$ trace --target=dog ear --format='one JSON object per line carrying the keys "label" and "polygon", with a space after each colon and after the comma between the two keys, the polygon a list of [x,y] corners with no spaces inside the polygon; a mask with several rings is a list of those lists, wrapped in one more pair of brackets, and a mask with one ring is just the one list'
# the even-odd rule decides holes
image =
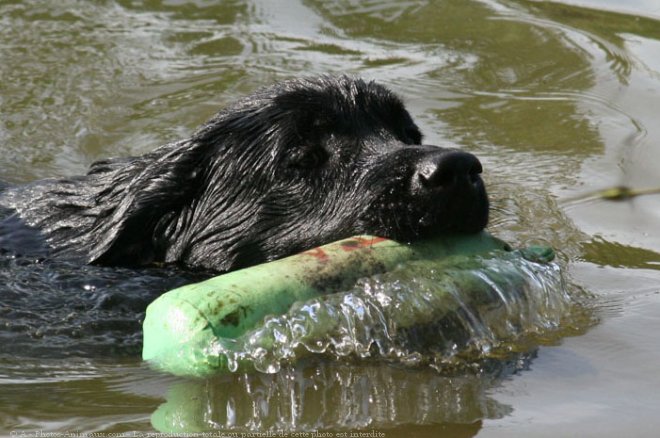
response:
{"label": "dog ear", "polygon": [[[166,146],[126,164],[121,162],[119,166],[114,166],[112,162],[99,163],[91,168],[89,176],[98,178],[106,188],[98,192],[96,204],[104,207],[99,212],[94,225],[90,231],[94,243],[89,254],[88,263],[120,265],[144,265],[163,258],[167,242],[166,236],[157,236],[155,232],[168,219],[173,219],[194,196],[199,189],[199,167],[204,156],[204,145],[187,141]],[[103,168],[112,169],[105,174]]]}

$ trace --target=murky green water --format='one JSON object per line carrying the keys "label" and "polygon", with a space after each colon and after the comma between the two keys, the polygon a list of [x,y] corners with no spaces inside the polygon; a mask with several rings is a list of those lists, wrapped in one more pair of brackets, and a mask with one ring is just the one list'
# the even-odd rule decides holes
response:
{"label": "murky green water", "polygon": [[[653,0],[594,0],[555,2],[490,0],[332,1],[150,1],[1,0],[0,7],[0,179],[15,182],[83,172],[92,161],[107,156],[144,153],[167,141],[186,136],[220,107],[262,85],[289,77],[320,73],[354,73],[383,82],[403,96],[430,144],[454,143],[481,157],[493,200],[492,232],[518,246],[541,240],[558,249],[575,290],[582,288],[592,294],[588,303],[599,323],[577,336],[550,340],[534,352],[492,364],[480,373],[439,374],[432,369],[414,370],[373,365],[313,364],[278,374],[187,382],[151,371],[134,356],[83,355],[79,358],[23,360],[7,342],[0,349],[0,435],[19,430],[96,432],[153,431],[150,415],[187,402],[193,407],[181,423],[212,428],[214,424],[227,424],[276,418],[319,425],[338,424],[382,431],[389,436],[655,436],[660,425],[660,372],[660,195],[616,203],[573,198],[620,183],[636,187],[660,187],[660,7]],[[321,407],[309,417],[295,416],[304,405]]]}

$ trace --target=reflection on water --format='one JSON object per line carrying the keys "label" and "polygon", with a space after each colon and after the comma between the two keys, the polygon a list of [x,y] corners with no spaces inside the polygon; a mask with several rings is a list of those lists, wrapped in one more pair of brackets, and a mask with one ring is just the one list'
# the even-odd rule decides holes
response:
{"label": "reflection on water", "polygon": [[511,408],[496,402],[487,393],[500,379],[526,368],[528,361],[527,356],[521,355],[512,361],[492,361],[482,364],[484,371],[477,374],[441,375],[430,369],[410,369],[372,364],[356,365],[326,362],[304,362],[292,367],[287,367],[274,374],[230,374],[207,380],[180,381],[172,385],[167,392],[167,401],[154,412],[151,419],[153,426],[163,432],[203,431],[218,430],[240,432],[339,430],[372,427],[383,429],[405,424],[424,425],[446,423],[470,424],[485,418],[499,418],[509,413]]}
{"label": "reflection on water", "polygon": [[82,358],[51,359],[44,357],[38,360],[25,358],[18,355],[9,356],[1,355],[0,360],[0,430],[3,436],[9,436],[10,431],[15,431],[18,435],[34,436],[39,432],[68,432],[72,433],[147,431],[152,430],[149,421],[150,416],[160,403],[160,396],[173,379],[157,374],[124,357],[100,358]]}
{"label": "reflection on water", "polygon": [[[14,182],[83,172],[90,161],[109,156],[142,153],[186,135],[220,107],[255,88],[288,77],[322,73],[355,73],[384,82],[403,96],[430,144],[454,144],[476,153],[482,159],[493,200],[492,231],[519,248],[534,240],[554,247],[571,278],[566,286],[571,296],[580,295],[578,283],[590,291],[603,322],[585,336],[566,342],[572,354],[548,354],[542,347],[529,372],[517,374],[506,360],[492,363],[509,371],[440,375],[433,370],[322,363],[269,375],[232,375],[205,382],[178,382],[171,391],[154,424],[170,424],[176,414],[199,429],[253,428],[246,416],[259,412],[265,427],[308,428],[374,426],[390,427],[388,437],[423,433],[409,424],[475,422],[468,426],[433,425],[427,435],[472,436],[490,419],[505,416],[480,432],[486,435],[590,435],[656,434],[658,401],[652,389],[660,385],[654,366],[660,359],[653,334],[660,329],[657,317],[660,251],[658,196],[645,196],[626,204],[586,203],[566,210],[558,200],[614,186],[660,187],[659,65],[660,25],[648,0],[626,2],[625,9],[649,12],[647,17],[578,7],[562,2],[517,0],[323,1],[309,0],[192,1],[110,0],[104,2],[16,0],[0,2],[0,179]],[[0,387],[0,431],[112,431],[151,430],[148,415],[161,403],[171,379],[138,366],[140,310],[155,294],[187,278],[179,272],[113,271],[3,258],[0,262]],[[309,416],[325,399],[332,407],[316,426]],[[584,0],[586,5],[625,8],[616,1]],[[591,371],[572,379],[576,362],[588,362]],[[119,356],[131,364],[117,369],[102,361]],[[193,420],[177,400],[199,407]],[[68,360],[44,359],[60,354]]]}

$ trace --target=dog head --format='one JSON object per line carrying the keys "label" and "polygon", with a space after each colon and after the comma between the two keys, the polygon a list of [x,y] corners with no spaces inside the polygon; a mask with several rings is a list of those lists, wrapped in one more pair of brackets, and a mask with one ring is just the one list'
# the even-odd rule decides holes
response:
{"label": "dog head", "polygon": [[87,176],[36,183],[7,197],[8,203],[31,226],[40,229],[54,253],[82,256],[87,262],[114,265],[140,265],[165,261],[226,271],[267,261],[357,234],[369,234],[407,241],[447,232],[476,232],[484,228],[488,219],[488,202],[481,176],[481,163],[472,155],[461,151],[422,144],[422,135],[399,98],[379,84],[342,76],[287,81],[256,92],[220,112],[188,139],[163,146],[144,156],[106,160],[93,164]]}
{"label": "dog head", "polygon": [[180,216],[174,227],[183,231],[177,237],[188,244],[185,253],[176,257],[193,258],[192,264],[204,264],[218,258],[226,260],[228,270],[276,258],[356,234],[371,234],[406,241],[445,232],[477,232],[484,228],[488,219],[488,202],[481,176],[481,164],[473,155],[457,150],[421,144],[422,135],[399,98],[381,85],[347,77],[323,77],[285,82],[252,95],[221,112],[192,137],[193,148],[202,146],[206,157],[198,163],[197,192],[191,198],[186,214]]}

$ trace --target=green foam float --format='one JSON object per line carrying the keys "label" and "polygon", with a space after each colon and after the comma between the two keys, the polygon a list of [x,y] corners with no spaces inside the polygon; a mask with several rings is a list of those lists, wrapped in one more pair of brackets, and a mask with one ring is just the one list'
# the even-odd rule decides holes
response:
{"label": "green foam float", "polygon": [[[293,256],[221,275],[199,283],[184,286],[164,294],[148,306],[144,323],[143,359],[164,370],[177,375],[205,376],[214,373],[256,368],[262,371],[276,372],[271,359],[270,365],[258,366],[259,356],[272,356],[272,349],[282,348],[281,337],[289,348],[303,345],[306,352],[327,350],[327,339],[339,336],[337,332],[343,330],[341,316],[331,312],[310,314],[304,303],[314,306],[346,306],[340,301],[348,299],[336,293],[352,289],[360,279],[380,274],[385,275],[409,262],[422,261],[441,273],[437,282],[444,286],[435,288],[428,294],[436,296],[413,310],[395,311],[376,309],[378,321],[401,330],[439,318],[454,310],[457,301],[492,306],[502,295],[501,291],[492,292],[493,287],[524,289],[530,269],[513,269],[489,264],[489,260],[506,259],[507,267],[523,259],[541,265],[551,262],[555,254],[549,247],[532,247],[515,252],[504,242],[483,231],[479,234],[440,237],[407,244],[372,236],[358,236],[315,248]],[[455,275],[463,271],[474,273],[488,272],[488,276],[470,274],[465,278]],[[277,358],[297,358],[289,350]],[[301,319],[305,319],[302,331],[294,322]],[[250,355],[236,353],[241,349],[251,349]],[[464,292],[465,298],[455,296]],[[266,326],[270,332],[264,335]]]}

